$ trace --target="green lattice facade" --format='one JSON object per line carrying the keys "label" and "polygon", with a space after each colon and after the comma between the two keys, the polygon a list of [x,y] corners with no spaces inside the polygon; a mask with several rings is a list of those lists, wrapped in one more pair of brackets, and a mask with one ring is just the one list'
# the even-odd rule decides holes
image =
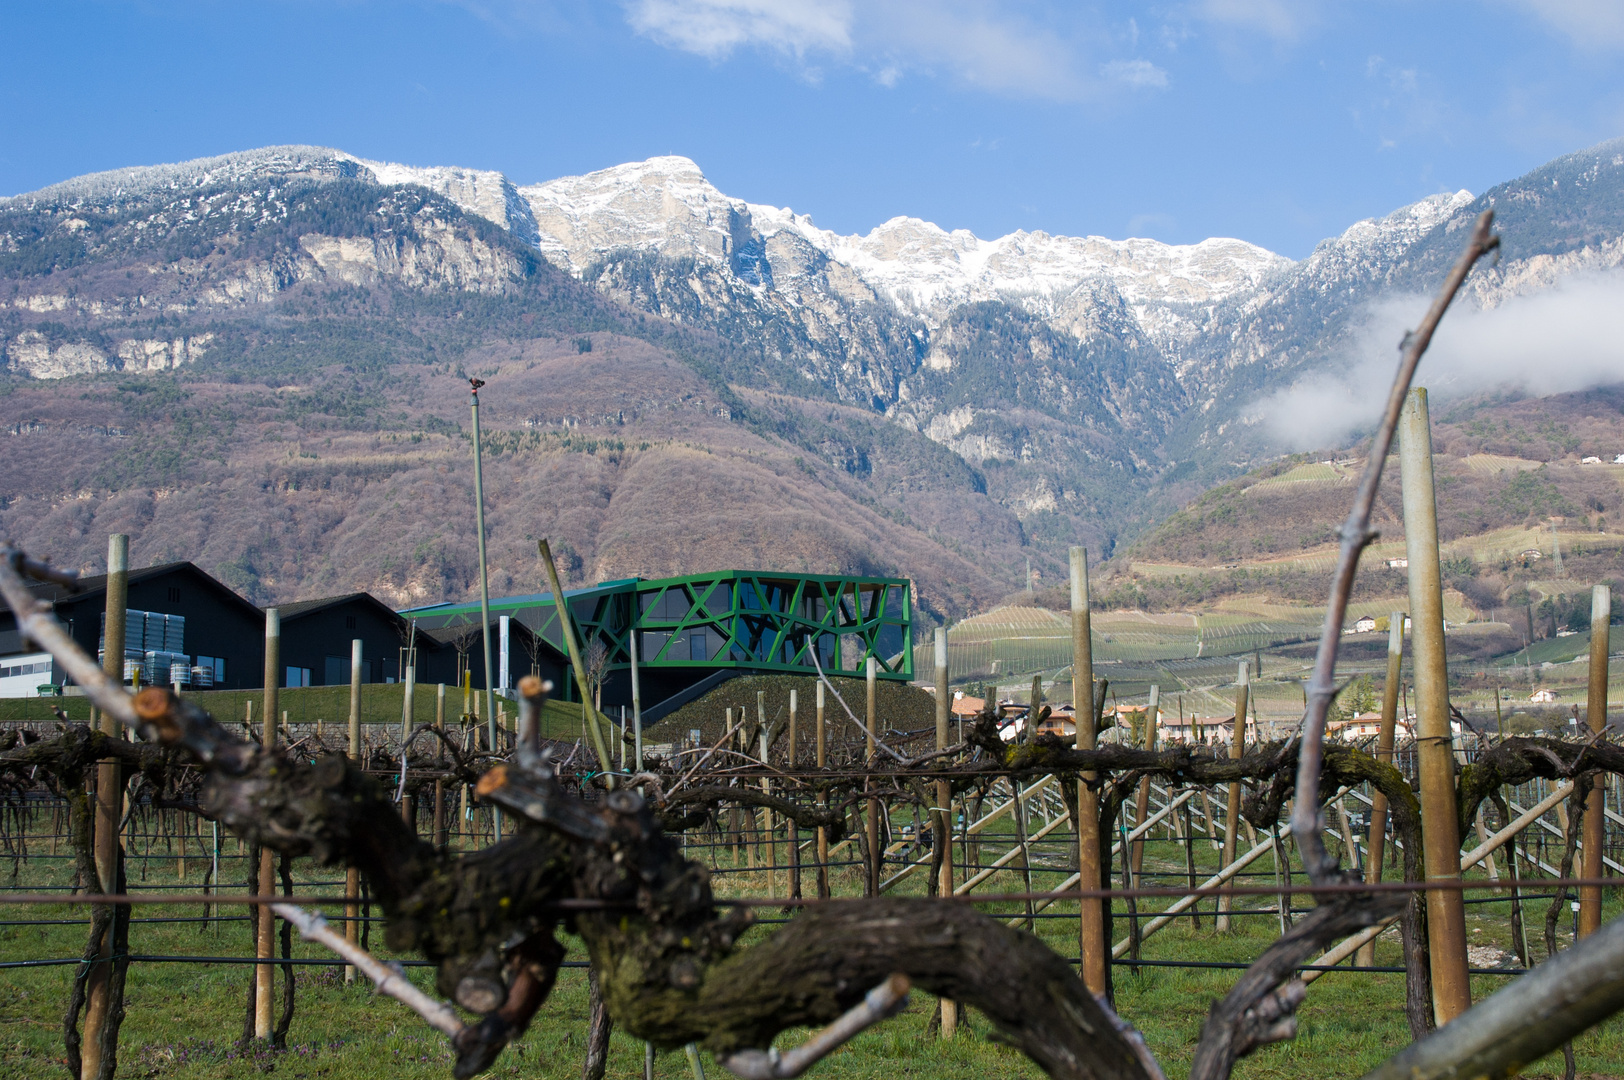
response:
{"label": "green lattice facade", "polygon": [[[819,664],[827,674],[861,677],[872,655],[880,678],[908,681],[914,675],[910,583],[905,579],[735,571],[659,579],[624,579],[564,593],[583,648],[600,651],[605,675],[605,703],[622,698],[629,687],[630,641],[635,633],[645,702],[726,669],[767,673],[813,674]],[[493,599],[489,605],[493,620],[505,615],[520,623],[538,644],[533,653],[551,653],[544,664],[539,655],[510,659],[510,672],[536,670],[560,676],[565,647],[551,593]],[[425,630],[445,632],[480,623],[480,609],[478,603],[436,605],[402,612]]]}

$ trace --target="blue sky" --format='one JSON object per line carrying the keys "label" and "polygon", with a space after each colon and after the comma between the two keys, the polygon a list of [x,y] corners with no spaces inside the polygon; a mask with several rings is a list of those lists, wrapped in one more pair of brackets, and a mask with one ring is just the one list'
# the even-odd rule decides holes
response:
{"label": "blue sky", "polygon": [[1238,236],[1297,258],[1350,223],[1441,190],[1481,190],[1561,154],[1624,133],[1624,0],[1179,0],[1163,4],[889,0],[633,0],[597,3],[537,0],[26,3],[0,2],[0,192],[15,193],[102,168],[178,160],[274,143],[321,143],[375,159],[499,169],[521,184],[671,152],[693,157],[723,192],[812,214],[820,226],[856,233],[902,213],[991,237],[1016,229],[1190,242],[1212,235]]}

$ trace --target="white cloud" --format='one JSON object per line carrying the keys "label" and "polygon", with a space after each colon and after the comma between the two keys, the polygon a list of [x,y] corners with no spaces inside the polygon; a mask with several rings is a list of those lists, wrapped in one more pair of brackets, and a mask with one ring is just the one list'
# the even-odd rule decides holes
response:
{"label": "white cloud", "polygon": [[1571,38],[1578,47],[1589,50],[1624,47],[1624,4],[1617,0],[1514,0],[1519,6],[1531,12]]}
{"label": "white cloud", "polygon": [[1433,80],[1417,68],[1395,64],[1378,55],[1371,55],[1366,62],[1366,84],[1371,91],[1352,111],[1355,124],[1376,135],[1379,148],[1390,149],[1423,137],[1431,141],[1449,141],[1458,118],[1458,110],[1444,97],[1432,91]]}
{"label": "white cloud", "polygon": [[[1572,276],[1551,290],[1512,299],[1493,309],[1474,311],[1455,310],[1447,314],[1418,370],[1416,382],[1440,396],[1457,396],[1504,387],[1540,397],[1619,382],[1624,364],[1624,271]],[[1323,448],[1344,444],[1352,434],[1375,423],[1397,364],[1397,346],[1407,329],[1414,326],[1430,302],[1425,296],[1399,296],[1372,304],[1346,350],[1329,364],[1338,370],[1307,378],[1262,403],[1259,416],[1282,442],[1294,448]]]}
{"label": "white cloud", "polygon": [[1092,56],[1106,49],[1109,36],[1076,12],[1030,19],[1006,0],[870,0],[860,5],[840,0],[629,0],[626,11],[633,29],[667,46],[719,60],[742,48],[758,48],[790,56],[805,64],[811,56],[827,57],[871,73],[882,86],[893,86],[910,73],[943,75],[980,89],[1014,96],[1069,100],[1094,99],[1124,90],[1166,87],[1167,74],[1146,60],[1116,59],[1095,70]]}
{"label": "white cloud", "polygon": [[1141,59],[1111,61],[1103,66],[1102,73],[1106,79],[1136,88],[1166,88],[1169,82],[1167,72],[1148,61]]}
{"label": "white cloud", "polygon": [[852,5],[841,0],[637,0],[628,6],[628,20],[635,30],[665,45],[712,58],[722,58],[741,46],[762,46],[800,57],[811,51],[845,53],[851,48]]}
{"label": "white cloud", "polygon": [[1297,41],[1321,21],[1321,4],[1316,0],[1197,0],[1194,11],[1197,16],[1206,21],[1260,32],[1280,42],[1289,43]]}
{"label": "white cloud", "polygon": [[910,67],[926,71],[940,70],[981,89],[1026,96],[1066,99],[1087,95],[1087,81],[1081,77],[1076,49],[1052,28],[1038,28],[1006,12],[996,3],[957,2],[933,3],[926,0],[873,0],[864,6],[856,31],[861,46],[887,57],[892,67]]}

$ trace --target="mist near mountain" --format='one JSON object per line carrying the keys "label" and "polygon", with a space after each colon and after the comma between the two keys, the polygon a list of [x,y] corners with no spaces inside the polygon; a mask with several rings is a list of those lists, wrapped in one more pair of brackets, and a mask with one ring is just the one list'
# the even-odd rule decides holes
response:
{"label": "mist near mountain", "polygon": [[[1416,375],[1416,385],[1426,386],[1437,405],[1476,394],[1499,391],[1520,396],[1547,397],[1614,383],[1624,380],[1624,270],[1581,273],[1560,279],[1545,291],[1511,297],[1495,307],[1474,309],[1463,303],[1447,313]],[[1376,421],[1385,402],[1405,335],[1421,320],[1432,298],[1416,294],[1386,295],[1363,306],[1356,317],[1357,329],[1344,347],[1326,361],[1327,370],[1309,376],[1262,401],[1250,419],[1263,422],[1281,446],[1292,451],[1344,446]]]}

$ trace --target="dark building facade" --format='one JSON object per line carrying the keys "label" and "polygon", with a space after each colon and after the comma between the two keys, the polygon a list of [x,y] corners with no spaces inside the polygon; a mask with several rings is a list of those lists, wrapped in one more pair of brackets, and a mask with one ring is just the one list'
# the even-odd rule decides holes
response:
{"label": "dark building facade", "polygon": [[[164,626],[160,637],[141,644],[130,640],[126,652],[127,662],[143,668],[143,678],[149,680],[148,653],[186,656],[188,664],[209,668],[214,688],[233,689],[257,688],[262,685],[264,654],[264,615],[258,608],[190,562],[177,562],[133,570],[129,574],[127,604],[133,626],[145,615],[147,624]],[[92,656],[100,655],[106,602],[106,576],[82,577],[78,592],[53,584],[37,584],[31,589],[37,597],[53,603],[55,615],[78,644]],[[26,652],[13,613],[0,608],[0,657]],[[62,685],[66,674],[55,664],[48,678],[38,680]],[[157,643],[157,650],[143,647]]]}
{"label": "dark building facade", "polygon": [[454,681],[455,657],[442,655],[451,651],[370,594],[361,592],[279,606],[281,629],[281,674],[283,686],[314,686],[347,685],[351,680],[352,640],[363,641],[361,680],[365,683],[392,682],[404,677],[404,665],[413,662],[406,654],[410,636],[415,632],[416,680],[421,683]]}
{"label": "dark building facade", "polygon": [[[258,689],[264,686],[265,612],[188,561],[135,569],[128,574],[126,679],[138,671],[144,683],[179,681],[195,689]],[[408,640],[414,636],[418,682],[456,682],[457,653],[366,592],[279,605],[281,624],[279,682],[285,687],[349,684],[352,640],[363,641],[363,683],[395,682],[403,675]],[[33,595],[53,603],[55,615],[86,653],[101,656],[107,579],[102,575],[82,578],[77,592],[55,584],[34,584]],[[0,606],[0,672],[7,671],[7,657],[36,661],[39,653],[23,641],[13,613]],[[65,672],[51,660],[47,673],[28,662],[16,696],[66,682]]]}

